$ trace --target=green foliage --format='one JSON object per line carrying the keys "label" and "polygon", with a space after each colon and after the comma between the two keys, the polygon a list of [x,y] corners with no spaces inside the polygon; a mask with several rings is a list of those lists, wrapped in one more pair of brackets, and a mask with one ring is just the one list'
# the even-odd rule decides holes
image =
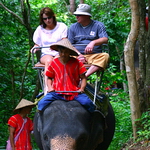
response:
{"label": "green foliage", "polygon": [[[117,70],[117,66],[116,66],[111,63],[110,63],[108,68],[105,70],[104,75],[102,79],[102,84],[100,88],[101,91],[108,94],[109,95],[111,95],[112,93],[112,88],[113,90],[113,94],[115,94],[116,92],[116,94],[120,93],[121,94],[123,87],[122,83],[127,84],[126,75],[125,77],[125,72],[121,71],[123,72],[118,72]],[[88,78],[90,83],[94,84],[97,77],[96,73],[92,75]],[[115,88],[115,83],[118,86],[116,87]],[[121,93],[120,91],[121,89]]]}
{"label": "green foliage", "polygon": [[130,115],[130,106],[128,94],[124,93],[123,89],[122,92],[123,94],[114,95],[110,96],[111,102],[112,105],[115,113],[116,121],[116,127],[114,137],[110,146],[108,149],[109,150],[120,150],[123,145],[132,137],[132,127]]}
{"label": "green foliage", "polygon": [[[130,110],[130,106],[129,97],[128,93],[125,92],[122,87],[122,82],[127,83],[125,76],[124,77],[125,72],[119,73],[121,72],[117,72],[116,66],[111,63],[110,62],[109,68],[105,71],[102,84],[100,90],[105,93],[109,95],[109,98],[114,110],[115,114],[116,121],[116,125],[115,134],[112,142],[108,150],[120,150],[123,145],[132,137],[132,127],[130,115],[131,115]],[[89,76],[91,84],[94,84],[97,77],[96,74]],[[114,83],[115,80],[117,84],[117,88],[115,88],[113,87]]]}
{"label": "green foliage", "polygon": [[150,139],[150,108],[148,111],[142,114],[141,118],[136,120],[137,121],[137,125],[138,129],[137,134],[138,138],[137,136],[137,142],[142,141],[149,141]]}
{"label": "green foliage", "polygon": [[[107,1],[108,0],[85,0],[85,3],[92,5],[92,19],[101,21],[105,24],[109,37],[110,57],[111,55],[110,65],[105,72],[101,88],[102,91],[108,94],[115,112],[116,120],[116,130],[114,138],[109,149],[110,150],[119,150],[122,145],[132,136],[130,114],[129,101],[128,94],[122,90],[122,82],[127,83],[125,76],[125,72],[120,72],[119,67],[119,62],[123,55],[124,42],[126,39],[130,29],[130,10],[128,1],[120,0],[115,1],[111,0]],[[1,16],[0,25],[1,25],[0,32],[0,80],[1,84],[0,89],[0,117],[0,146],[4,146],[8,137],[7,121],[9,117],[13,115],[12,110],[15,108],[19,101],[20,93],[20,89],[22,82],[22,78],[24,71],[24,69],[31,46],[29,43],[30,39],[26,28],[21,25],[11,14],[6,11],[0,6],[1,13],[0,18]],[[72,23],[77,22],[75,16],[70,14],[69,10],[69,0],[30,0],[31,14],[30,20],[33,32],[39,24],[39,11],[44,7],[48,6],[52,8],[56,14],[57,20],[66,23],[69,27]],[[23,93],[23,97],[30,100],[34,91],[36,79],[37,72],[32,69],[31,62],[27,69],[24,84]],[[17,0],[11,1],[3,1],[6,6],[11,10],[21,17],[22,17],[21,13],[20,2]],[[142,138],[145,134],[149,139],[148,134],[144,133],[142,129],[149,130],[148,121],[147,124],[143,124],[143,128],[139,129],[138,133]],[[114,83],[114,81],[117,81],[118,89],[111,90]],[[91,82],[94,83],[96,76],[95,74],[90,76]],[[30,116],[33,119],[36,110],[34,108]],[[79,5],[79,0],[77,0],[75,5]],[[110,89],[106,90],[107,87],[110,87]]]}
{"label": "green foliage", "polygon": [[[123,145],[132,137],[132,127],[130,115],[131,115],[130,110],[130,106],[129,97],[128,93],[125,92],[122,87],[122,82],[127,83],[125,76],[124,77],[125,72],[119,73],[121,72],[117,72],[116,66],[111,63],[110,62],[109,68],[105,71],[102,84],[100,90],[105,93],[109,95],[109,98],[114,110],[115,114],[116,121],[116,125],[115,134],[112,142],[108,150],[120,150]],[[94,84],[97,77],[96,74],[94,74],[89,77],[90,79],[89,81],[93,84]],[[114,80],[117,84],[117,88],[115,88],[113,87],[114,83]]]}
{"label": "green foliage", "polygon": [[5,148],[6,142],[8,138],[8,126],[5,124],[0,123],[1,132],[0,137],[0,141],[1,139],[0,144],[0,149],[3,148],[1,149]]}
{"label": "green foliage", "polygon": [[[9,117],[13,114],[12,110],[14,109],[13,105],[13,101],[12,103],[9,98],[7,100],[7,98],[5,99],[1,99],[0,104],[0,111],[1,109],[0,114],[1,118],[0,119],[0,133],[1,131],[0,138],[0,146],[5,146],[6,142],[8,138],[8,130],[7,121]],[[6,95],[5,96],[6,98]]]}

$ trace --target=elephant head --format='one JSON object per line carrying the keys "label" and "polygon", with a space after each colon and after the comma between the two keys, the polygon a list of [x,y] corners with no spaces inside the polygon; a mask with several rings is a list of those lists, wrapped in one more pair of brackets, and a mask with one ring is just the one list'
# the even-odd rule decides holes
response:
{"label": "elephant head", "polygon": [[66,102],[66,101],[57,100],[53,102],[44,110],[44,112],[40,114],[38,112],[35,116],[34,121],[34,133],[36,142],[40,149],[41,150],[93,150],[103,141],[103,137],[105,128],[105,120],[104,116],[100,113],[98,111],[93,113],[89,113],[81,104],[76,101],[70,101]]}

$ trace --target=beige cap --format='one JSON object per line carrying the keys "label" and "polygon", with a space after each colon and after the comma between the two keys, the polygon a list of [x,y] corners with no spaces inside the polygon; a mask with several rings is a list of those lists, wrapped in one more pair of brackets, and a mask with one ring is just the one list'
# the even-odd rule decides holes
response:
{"label": "beige cap", "polygon": [[51,45],[50,48],[57,51],[59,50],[58,47],[59,46],[65,47],[66,48],[70,50],[71,50],[70,56],[71,55],[78,56],[78,53],[74,46],[73,46],[67,38],[66,38],[64,39],[63,39],[59,41],[58,42]]}
{"label": "beige cap", "polygon": [[79,4],[75,12],[74,11],[74,15],[85,15],[92,16],[91,13],[91,7],[87,4]]}
{"label": "beige cap", "polygon": [[34,103],[25,99],[22,99],[19,103],[14,110],[15,111],[17,111],[22,108],[25,107],[29,106],[34,107],[36,106]]}

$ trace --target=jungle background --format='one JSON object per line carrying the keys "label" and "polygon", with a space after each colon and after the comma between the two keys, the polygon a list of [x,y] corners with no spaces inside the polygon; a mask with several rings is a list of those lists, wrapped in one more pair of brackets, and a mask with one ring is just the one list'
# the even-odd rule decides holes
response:
{"label": "jungle background", "polygon": [[[82,2],[89,4],[92,8],[92,19],[101,21],[105,24],[109,38],[109,53],[111,58],[109,65],[104,74],[103,81],[101,87],[101,91],[106,93],[108,95],[116,116],[116,129],[114,137],[109,149],[109,150],[134,149],[138,150],[146,149],[150,149],[150,108],[149,110],[150,102],[150,83],[149,76],[150,65],[148,66],[150,60],[149,49],[149,39],[150,31],[146,31],[144,22],[146,15],[146,7],[150,5],[148,0],[143,0],[141,3],[140,0],[96,0],[73,1],[65,0],[1,0],[0,3],[0,75],[0,127],[0,150],[5,147],[8,136],[8,132],[7,121],[10,116],[13,115],[13,110],[21,99],[23,98],[34,101],[36,95],[42,92],[39,84],[39,80],[37,75],[37,71],[33,69],[30,50],[34,44],[32,40],[33,33],[39,24],[39,12],[42,7],[49,6],[54,10],[58,21],[66,23],[69,27],[72,23],[76,22],[76,18],[72,13],[78,4]],[[124,59],[124,53],[125,45],[128,46],[126,42],[131,29],[132,16],[131,5],[132,1],[138,2],[139,8],[138,7],[140,22],[139,20],[138,36],[133,42],[133,47],[137,39],[139,39],[140,55],[137,55],[139,62],[134,65],[137,74],[135,75],[137,83],[138,98],[136,98],[143,102],[139,111],[141,116],[136,120],[136,134],[133,128],[133,121],[131,116],[132,112],[131,99],[131,95],[126,70],[126,65]],[[93,85],[94,83],[96,75],[92,75],[90,81]],[[29,117],[33,118],[36,110],[35,108]],[[34,141],[34,137],[32,139],[35,150],[37,147]],[[145,59],[141,60],[141,54]],[[134,57],[132,57],[134,61]]]}

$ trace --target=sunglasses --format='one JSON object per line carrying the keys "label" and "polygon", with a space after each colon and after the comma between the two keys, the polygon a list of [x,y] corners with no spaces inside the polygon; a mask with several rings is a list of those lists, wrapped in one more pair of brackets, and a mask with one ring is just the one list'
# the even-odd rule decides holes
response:
{"label": "sunglasses", "polygon": [[53,16],[51,16],[49,17],[43,18],[43,20],[51,19]]}
{"label": "sunglasses", "polygon": [[76,14],[75,16],[84,16],[82,15]]}

